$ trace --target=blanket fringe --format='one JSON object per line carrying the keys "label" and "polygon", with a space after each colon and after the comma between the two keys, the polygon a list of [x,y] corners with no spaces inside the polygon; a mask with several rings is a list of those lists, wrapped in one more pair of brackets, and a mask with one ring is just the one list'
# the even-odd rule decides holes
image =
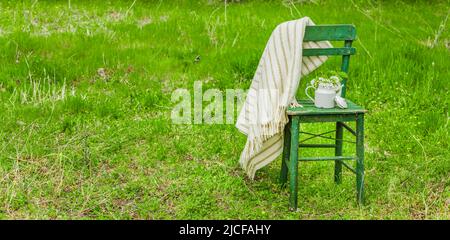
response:
{"label": "blanket fringe", "polygon": [[248,144],[241,157],[241,165],[246,162],[246,166],[241,166],[246,169],[249,162],[248,160],[254,157],[259,152],[263,145],[263,143],[277,134],[284,131],[284,128],[288,121],[288,118],[286,113],[287,107],[279,106],[276,113],[275,118],[269,122],[258,126],[261,131],[260,135],[250,134],[254,137],[248,139]]}

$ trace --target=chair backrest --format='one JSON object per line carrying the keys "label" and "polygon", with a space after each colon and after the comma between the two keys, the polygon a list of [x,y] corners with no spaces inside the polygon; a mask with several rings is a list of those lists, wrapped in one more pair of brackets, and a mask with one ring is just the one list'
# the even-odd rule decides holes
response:
{"label": "chair backrest", "polygon": [[[322,56],[341,55],[342,57],[341,71],[348,73],[350,55],[354,55],[356,53],[356,49],[352,47],[352,43],[356,38],[356,29],[354,25],[348,24],[338,24],[334,25],[323,25],[307,26],[305,31],[304,42],[311,41],[344,41],[344,47],[332,48],[310,49],[303,49],[303,56]],[[342,84],[343,84],[342,93],[341,92],[342,97],[345,97],[346,89],[346,85],[347,79],[343,79]]]}

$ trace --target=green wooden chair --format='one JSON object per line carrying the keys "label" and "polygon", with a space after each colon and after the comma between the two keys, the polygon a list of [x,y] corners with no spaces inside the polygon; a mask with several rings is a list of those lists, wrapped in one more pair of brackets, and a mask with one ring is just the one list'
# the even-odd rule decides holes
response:
{"label": "green wooden chair", "polygon": [[[335,161],[334,180],[337,184],[341,182],[342,172],[342,167],[344,166],[356,174],[357,203],[363,204],[364,200],[364,114],[367,111],[347,99],[348,109],[331,108],[333,109],[322,109],[316,108],[311,100],[302,100],[298,101],[303,107],[288,108],[287,113],[289,117],[289,121],[284,130],[285,135],[280,180],[283,185],[286,184],[289,176],[290,196],[289,205],[291,210],[297,210],[298,188],[298,161],[323,161],[330,160]],[[340,48],[316,49],[307,49],[303,50],[303,56],[323,56],[342,55],[342,60],[341,71],[348,73],[350,56],[355,54],[356,49],[352,47],[352,43],[356,38],[356,30],[354,25],[317,25],[315,26],[307,26],[304,38],[304,41],[344,41],[344,47]],[[300,124],[307,123],[319,123],[322,122],[336,122],[336,129],[319,134],[304,132],[300,131]],[[327,157],[299,157],[299,148],[335,148],[335,156]],[[345,129],[356,137],[356,142],[351,142],[356,144],[356,156],[342,156],[343,143],[348,141],[343,139],[344,129]],[[306,144],[305,141],[317,137],[325,138],[334,140],[334,144]],[[342,84],[341,96],[345,98],[346,90],[346,83],[347,79],[343,79]],[[345,122],[356,121],[356,130],[352,130]],[[347,160],[351,160],[356,161],[356,166],[353,168],[345,162]],[[308,137],[299,143],[300,134],[304,134]],[[335,139],[324,135],[335,132]]]}

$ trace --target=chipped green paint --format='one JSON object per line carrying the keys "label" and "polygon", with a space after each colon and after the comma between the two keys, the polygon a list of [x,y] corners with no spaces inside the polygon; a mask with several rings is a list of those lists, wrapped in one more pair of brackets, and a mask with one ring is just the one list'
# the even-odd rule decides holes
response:
{"label": "chipped green paint", "polygon": [[283,149],[282,164],[280,176],[280,182],[282,185],[283,186],[287,183],[288,171],[288,165],[287,163],[289,162],[290,142],[290,131],[289,124],[290,126],[289,122],[284,129],[284,142]]}
{"label": "chipped green paint", "polygon": [[356,40],[356,29],[354,25],[350,24],[337,24],[335,25],[322,25],[308,26],[305,28],[305,32],[304,41],[322,41],[324,40],[333,41]]}
{"label": "chipped green paint", "polygon": [[290,123],[290,135],[291,133],[290,144],[289,170],[290,174],[289,176],[290,186],[290,210],[297,211],[298,191],[298,159],[299,137],[299,116],[292,116]]}
{"label": "chipped green paint", "polygon": [[356,165],[356,180],[357,196],[357,200],[360,205],[364,204],[364,114],[359,114],[357,117],[356,123],[357,133],[356,140],[357,138],[356,149],[357,158]]}
{"label": "chipped green paint", "polygon": [[299,158],[298,161],[319,161],[340,160],[338,161],[347,160],[354,160],[358,158],[354,156],[335,156],[333,157],[307,157]]}
{"label": "chipped green paint", "polygon": [[[343,143],[342,138],[343,140],[343,123],[341,122],[336,122],[336,132],[335,139],[336,137],[335,144],[336,145],[335,152],[335,156],[342,156]],[[342,175],[342,165],[343,161],[339,160],[335,160],[335,166],[334,179],[335,183],[339,184],[341,183]]]}
{"label": "chipped green paint", "polygon": [[350,47],[346,47],[342,48],[328,48],[308,49],[304,49],[303,52],[303,56],[322,56],[341,55],[354,55],[356,52],[356,48]]}
{"label": "chipped green paint", "polygon": [[344,115],[349,114],[353,114],[366,112],[366,110],[360,106],[357,105],[351,101],[347,99],[348,108],[344,109],[336,108],[338,107],[332,108],[319,108],[315,107],[313,102],[310,100],[300,100],[297,102],[303,106],[303,107],[288,108],[287,113],[289,115],[312,116],[325,115],[336,114],[340,114]]}

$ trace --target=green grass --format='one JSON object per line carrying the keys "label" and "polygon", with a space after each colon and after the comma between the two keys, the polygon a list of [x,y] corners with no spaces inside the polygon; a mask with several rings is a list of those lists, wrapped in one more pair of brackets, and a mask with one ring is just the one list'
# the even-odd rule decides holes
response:
{"label": "green grass", "polygon": [[[0,1],[0,218],[157,219],[450,219],[450,145],[449,106],[450,22],[445,20],[449,13],[449,1],[367,1],[363,0],[343,1],[334,0],[292,4],[288,1],[244,1],[228,4],[226,10],[220,1],[180,1],[177,5],[168,1],[138,1],[130,1],[51,1]],[[342,185],[333,184],[333,163],[300,163],[299,212],[288,212],[288,190],[280,188],[277,182],[280,164],[278,160],[258,172],[255,181],[249,181],[237,163],[246,138],[232,125],[175,125],[171,123],[171,93],[178,88],[192,89],[194,81],[203,80],[203,89],[248,88],[260,56],[272,29],[281,22],[309,15],[316,23],[352,23],[357,26],[358,40],[355,44],[359,53],[351,59],[348,97],[370,110],[366,120],[366,206],[358,207],[355,200],[355,177],[346,170]],[[334,126],[325,124],[305,127],[311,130],[323,130]],[[323,67],[336,68],[339,59],[332,59]],[[305,156],[331,153],[310,151]],[[349,146],[345,146],[346,153],[354,150]]]}

